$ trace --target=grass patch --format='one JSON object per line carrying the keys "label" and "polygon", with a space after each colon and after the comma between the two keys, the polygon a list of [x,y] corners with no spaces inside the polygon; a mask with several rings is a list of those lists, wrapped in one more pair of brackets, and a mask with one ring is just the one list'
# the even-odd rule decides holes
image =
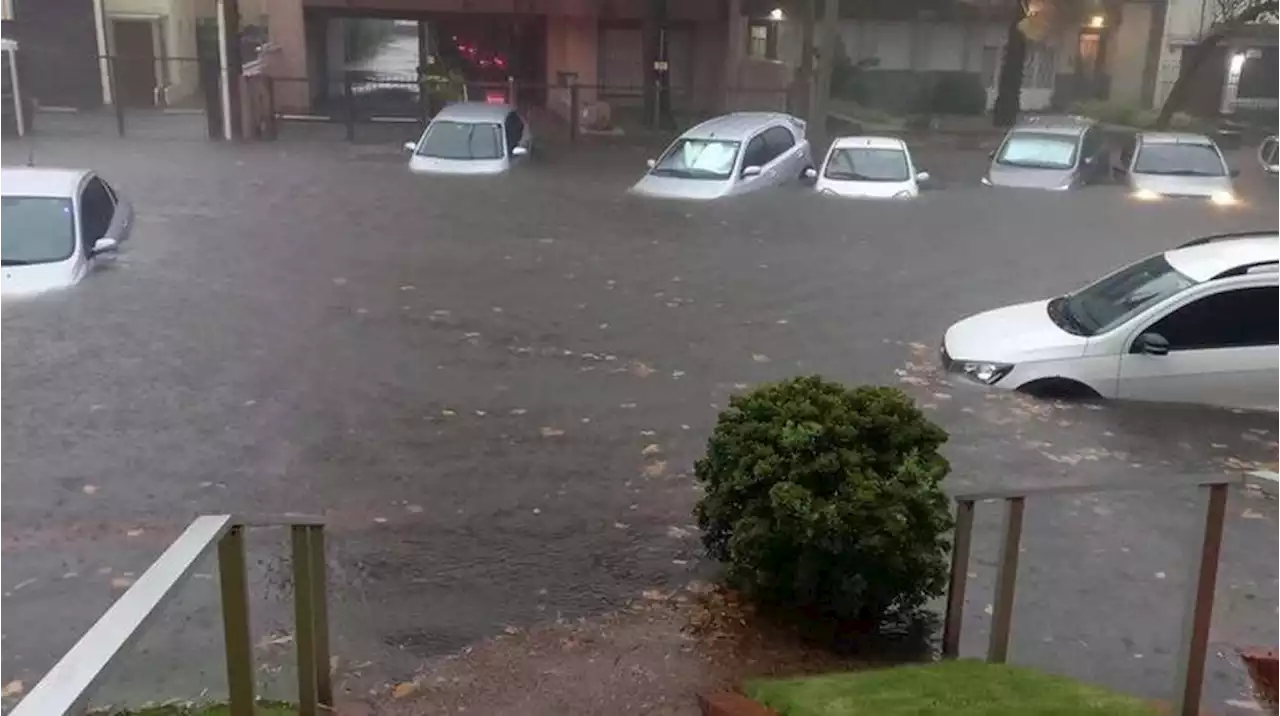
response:
{"label": "grass patch", "polygon": [[923,665],[791,679],[751,681],[746,684],[747,695],[787,716],[1028,716],[1155,716],[1158,712],[1150,702],[1028,669],[968,660],[956,660]]}
{"label": "grass patch", "polygon": [[[101,716],[230,716],[230,708],[226,703],[220,704],[171,704],[142,708],[134,710],[114,710],[91,712]],[[269,702],[261,701],[256,704],[256,716],[295,716],[297,712],[296,706],[281,702]]]}

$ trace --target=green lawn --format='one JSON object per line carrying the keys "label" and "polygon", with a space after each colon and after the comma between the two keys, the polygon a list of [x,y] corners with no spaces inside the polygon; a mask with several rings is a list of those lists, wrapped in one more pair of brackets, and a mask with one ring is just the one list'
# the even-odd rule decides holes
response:
{"label": "green lawn", "polygon": [[803,678],[753,681],[746,684],[746,694],[786,716],[1085,716],[1153,716],[1158,713],[1151,703],[1064,678],[1022,668],[965,660]]}
{"label": "green lawn", "polygon": [[[98,712],[100,714],[108,713],[112,716],[229,716],[230,710],[226,704],[210,704],[208,705],[170,705],[145,708],[137,710]],[[294,716],[297,712],[296,708],[287,704],[275,702],[258,702],[256,710],[256,716]]]}

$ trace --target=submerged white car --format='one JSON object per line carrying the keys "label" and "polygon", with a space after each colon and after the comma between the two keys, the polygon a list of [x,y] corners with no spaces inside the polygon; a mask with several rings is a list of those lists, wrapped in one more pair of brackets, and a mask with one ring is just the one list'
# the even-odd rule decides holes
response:
{"label": "submerged white car", "polygon": [[418,140],[405,143],[404,148],[411,156],[408,167],[415,173],[432,174],[459,174],[478,175],[503,173],[529,155],[532,149],[532,136],[527,124],[514,107],[504,104],[491,104],[480,102],[465,102],[447,106],[437,113]]}
{"label": "submerged white car", "polygon": [[929,173],[917,170],[906,143],[900,139],[889,137],[861,136],[839,137],[833,142],[820,170],[806,169],[804,176],[821,194],[842,197],[911,199],[919,195],[921,183],[929,180]]}
{"label": "submerged white car", "polygon": [[1143,201],[1157,201],[1167,197],[1187,197],[1207,199],[1218,205],[1231,205],[1237,202],[1232,179],[1237,172],[1231,170],[1217,145],[1208,136],[1184,133],[1143,132],[1137,134],[1121,150],[1118,164],[1113,172],[1116,177],[1126,182],[1134,198]]}
{"label": "submerged white car", "polygon": [[773,112],[737,112],[708,120],[688,130],[669,146],[659,159],[649,161],[649,171],[631,189],[632,193],[651,197],[700,200],[742,195],[799,181],[805,169],[811,167],[810,147],[804,121],[791,115]]}
{"label": "submerged white car", "polygon": [[5,167],[0,173],[0,194],[2,201],[0,240],[1,264],[0,293],[7,297],[33,294],[74,285],[88,273],[97,259],[114,253],[128,237],[133,219],[133,209],[98,174],[87,170]]}
{"label": "submerged white car", "polygon": [[962,320],[947,329],[942,346],[943,367],[978,383],[1054,397],[1097,397],[1207,404],[1234,408],[1276,410],[1280,365],[1280,309],[1277,263],[1280,258],[1280,235],[1273,231],[1207,237],[1134,263],[1068,295],[988,311]]}

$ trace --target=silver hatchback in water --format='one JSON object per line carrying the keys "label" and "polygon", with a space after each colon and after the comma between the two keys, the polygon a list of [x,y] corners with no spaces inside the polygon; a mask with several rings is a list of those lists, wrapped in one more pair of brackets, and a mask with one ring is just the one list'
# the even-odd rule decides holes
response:
{"label": "silver hatchback in water", "polygon": [[634,193],[651,197],[703,200],[740,195],[801,180],[804,170],[813,167],[805,121],[787,114],[771,112],[737,112],[708,120],[688,130],[669,146],[658,160],[649,160],[649,171],[630,190]]}
{"label": "silver hatchback in water", "polygon": [[474,102],[465,102],[447,106],[436,115],[416,142],[406,142],[403,148],[411,154],[408,168],[415,173],[434,174],[495,174],[504,172],[529,154],[532,148],[532,137],[527,124],[515,109],[509,105]]}
{"label": "silver hatchback in water", "polygon": [[1108,168],[1106,141],[1099,126],[1086,118],[1070,116],[1033,116],[1014,127],[1007,133],[998,149],[991,154],[992,161],[982,181],[985,186],[1030,188],[1050,190],[1068,190],[1105,179]]}
{"label": "silver hatchback in water", "polygon": [[1189,197],[1207,199],[1218,205],[1230,205],[1237,202],[1231,177],[1236,173],[1229,169],[1221,152],[1212,139],[1203,135],[1184,133],[1142,132],[1134,135],[1121,150],[1118,163],[1114,170],[1115,177],[1125,182],[1135,198],[1144,201],[1157,201],[1166,197]]}

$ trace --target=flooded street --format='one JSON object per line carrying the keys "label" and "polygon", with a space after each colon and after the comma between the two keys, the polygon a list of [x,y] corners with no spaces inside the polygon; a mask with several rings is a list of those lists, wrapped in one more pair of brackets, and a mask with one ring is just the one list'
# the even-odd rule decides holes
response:
{"label": "flooded street", "polygon": [[[3,339],[5,678],[32,684],[198,513],[319,514],[327,520],[335,684],[357,696],[408,677],[430,660],[515,628],[612,612],[652,587],[674,587],[712,574],[692,525],[692,464],[729,396],[764,381],[812,372],[845,382],[900,385],[950,432],[951,488],[1147,478],[1244,470],[1276,460],[1275,416],[1187,408],[1043,403],[951,383],[936,372],[937,343],[948,324],[975,311],[1070,290],[1115,266],[1211,232],[1275,227],[1275,185],[1247,175],[1246,205],[1226,210],[1196,204],[1136,205],[1110,186],[1070,194],[993,192],[975,184],[984,153],[919,150],[920,162],[949,186],[913,202],[871,204],[825,200],[796,188],[721,206],[655,203],[623,194],[643,166],[644,147],[551,152],[509,177],[447,180],[410,176],[396,147],[297,142],[235,146],[62,140],[41,145],[41,162],[96,166],[136,203],[138,225],[117,262],[68,291],[3,305]],[[1160,489],[1029,504],[1012,659],[1146,696],[1167,695],[1188,574],[1185,549],[1201,514],[1192,492]],[[1235,646],[1276,643],[1276,503],[1244,491],[1232,495],[1208,678],[1209,702],[1222,714],[1246,684],[1231,655]],[[196,578],[97,703],[222,689],[216,580]],[[287,553],[282,533],[250,534],[255,633],[268,696],[286,697],[292,661]],[[976,655],[984,644],[998,516],[983,506],[977,531],[965,654]],[[24,161],[24,147],[5,142],[5,163]]]}

